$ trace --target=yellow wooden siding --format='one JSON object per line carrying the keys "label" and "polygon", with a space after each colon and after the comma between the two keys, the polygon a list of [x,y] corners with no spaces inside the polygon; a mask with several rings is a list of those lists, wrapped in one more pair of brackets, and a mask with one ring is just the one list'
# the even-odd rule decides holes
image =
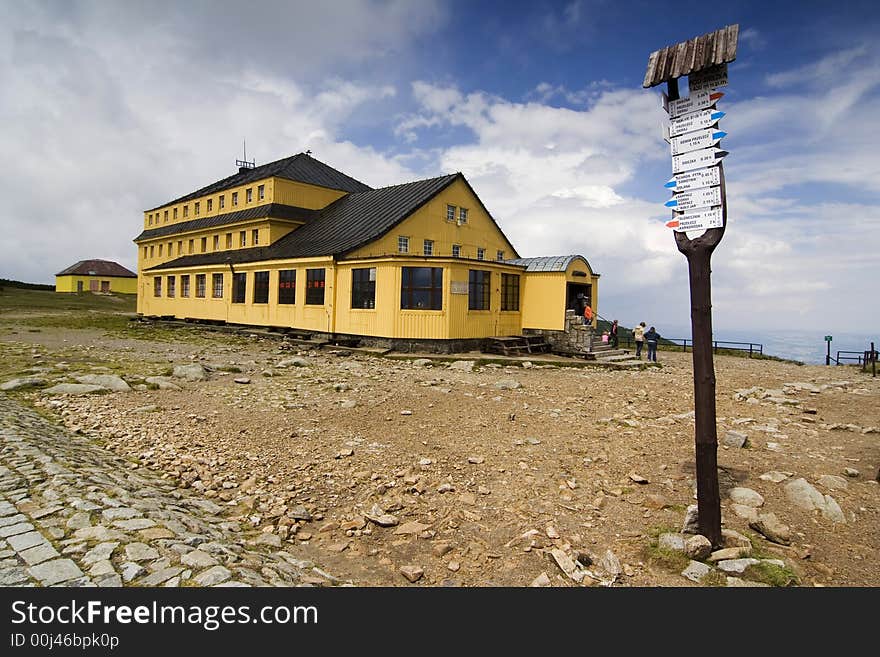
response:
{"label": "yellow wooden siding", "polygon": [[322,209],[334,201],[346,195],[344,191],[327,188],[281,178],[274,178],[274,202],[287,205],[310,209]]}
{"label": "yellow wooden siding", "polygon": [[110,292],[121,294],[137,294],[138,287],[136,278],[128,277],[64,275],[66,276],[56,276],[56,292],[71,293],[77,293],[77,282],[83,282],[83,292],[90,292],[91,281],[98,281],[98,286],[97,292],[101,292],[101,282],[109,282],[110,286]]}
{"label": "yellow wooden siding", "polygon": [[[398,254],[398,236],[409,236],[409,254],[423,255],[424,240],[434,240],[434,256],[451,257],[453,244],[461,245],[461,258],[477,258],[477,248],[485,248],[485,260],[496,261],[497,250],[503,250],[505,259],[515,258],[513,248],[498,228],[482,208],[478,200],[463,181],[457,180],[425,205],[392,229],[384,236],[348,254],[351,258]],[[457,214],[461,207],[468,208],[468,222],[460,226],[454,221],[447,221],[447,205],[455,205]]]}
{"label": "yellow wooden siding", "polygon": [[[273,200],[275,196],[274,188],[277,178],[269,177],[243,185],[195,198],[185,202],[163,206],[156,210],[144,212],[144,229],[151,229],[201,218],[209,217],[255,207],[279,201]],[[264,185],[264,199],[259,199],[258,188],[260,185]],[[232,194],[238,192],[238,205],[232,206]],[[252,188],[252,202],[247,202],[246,191]],[[225,202],[224,207],[220,209],[219,196],[224,196]],[[210,211],[206,210],[209,198],[212,202],[212,207]],[[199,214],[195,214],[195,202],[199,202]],[[186,217],[184,217],[184,205],[188,208]],[[168,210],[168,218],[166,222],[164,212]],[[174,218],[175,208],[178,216]],[[154,216],[151,224],[150,215]]]}
{"label": "yellow wooden siding", "polygon": [[521,304],[523,328],[551,330],[564,330],[564,315],[566,299],[565,278],[565,272],[531,272],[523,275]]}

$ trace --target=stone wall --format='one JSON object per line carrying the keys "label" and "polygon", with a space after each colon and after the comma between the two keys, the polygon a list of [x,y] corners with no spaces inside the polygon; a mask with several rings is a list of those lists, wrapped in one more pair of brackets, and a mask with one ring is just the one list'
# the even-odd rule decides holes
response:
{"label": "stone wall", "polygon": [[594,332],[592,326],[582,324],[582,318],[570,309],[566,310],[564,330],[560,331],[528,329],[524,332],[533,335],[541,335],[547,340],[554,352],[565,353],[590,353],[592,349]]}

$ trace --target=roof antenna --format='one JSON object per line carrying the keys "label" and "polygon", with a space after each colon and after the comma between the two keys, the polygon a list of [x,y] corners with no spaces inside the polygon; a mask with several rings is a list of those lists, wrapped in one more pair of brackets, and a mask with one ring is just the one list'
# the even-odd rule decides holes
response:
{"label": "roof antenna", "polygon": [[307,149],[305,152],[305,154],[309,155],[313,153],[312,152],[310,149]]}
{"label": "roof antenna", "polygon": [[255,168],[255,160],[248,161],[246,158],[246,140],[243,140],[243,160],[236,160],[236,164],[239,168],[239,174],[244,173],[249,170]]}

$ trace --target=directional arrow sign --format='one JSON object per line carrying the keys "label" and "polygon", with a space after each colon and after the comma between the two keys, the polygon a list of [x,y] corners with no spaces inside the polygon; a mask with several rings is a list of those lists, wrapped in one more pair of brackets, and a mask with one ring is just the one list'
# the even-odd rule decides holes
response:
{"label": "directional arrow sign", "polygon": [[727,64],[722,64],[706,70],[694,73],[688,76],[688,84],[690,92],[712,89],[728,84],[727,68]]}
{"label": "directional arrow sign", "polygon": [[713,166],[703,169],[699,169],[679,174],[670,179],[665,185],[665,187],[676,193],[720,184],[720,174],[717,166]]}
{"label": "directional arrow sign", "polygon": [[723,92],[716,92],[708,90],[691,93],[688,97],[668,102],[667,108],[670,118],[675,118],[687,113],[710,108],[717,101],[724,96]]}
{"label": "directional arrow sign", "polygon": [[682,135],[671,140],[671,146],[672,154],[676,155],[706,148],[717,144],[722,138],[726,137],[728,133],[712,128],[688,133]]}
{"label": "directional arrow sign", "polygon": [[719,228],[723,226],[722,207],[714,207],[714,208],[681,215],[666,223],[666,226],[672,228],[677,232],[694,231],[712,228]]}
{"label": "directional arrow sign", "polygon": [[669,130],[671,138],[673,137],[700,129],[708,128],[715,125],[727,113],[717,110],[710,109],[684,115],[670,121]]}
{"label": "directional arrow sign", "polygon": [[721,204],[721,195],[719,186],[704,188],[677,194],[670,200],[665,203],[666,207],[669,207],[677,211],[685,211],[700,208],[709,207]]}
{"label": "directional arrow sign", "polygon": [[695,169],[713,166],[729,153],[717,147],[712,147],[704,149],[673,156],[672,160],[673,166],[673,174],[677,174]]}

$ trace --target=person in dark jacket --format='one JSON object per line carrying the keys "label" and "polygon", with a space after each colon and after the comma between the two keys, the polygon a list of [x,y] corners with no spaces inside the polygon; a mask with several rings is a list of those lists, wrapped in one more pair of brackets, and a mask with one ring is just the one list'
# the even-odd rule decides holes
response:
{"label": "person in dark jacket", "polygon": [[647,360],[655,362],[657,361],[657,349],[659,338],[660,337],[653,326],[644,334],[644,338],[647,345]]}
{"label": "person in dark jacket", "polygon": [[618,347],[618,320],[614,319],[612,324],[610,332],[611,345],[614,350]]}

